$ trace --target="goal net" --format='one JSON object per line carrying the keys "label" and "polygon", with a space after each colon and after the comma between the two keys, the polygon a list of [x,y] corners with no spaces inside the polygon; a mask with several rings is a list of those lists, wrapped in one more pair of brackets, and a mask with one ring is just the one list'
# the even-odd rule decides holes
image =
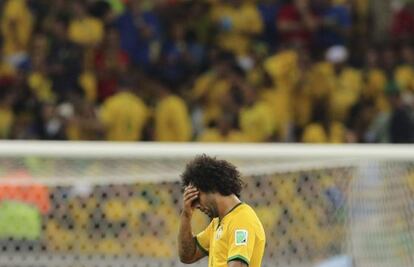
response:
{"label": "goal net", "polygon": [[[265,228],[267,240],[263,266],[290,267],[339,266],[354,267],[414,267],[414,151],[412,146],[317,146],[295,145],[212,145],[190,144],[152,144],[72,143],[0,142],[0,261],[2,266],[82,267],[101,266],[115,267],[124,266],[182,266],[177,257],[177,235],[182,191],[179,176],[188,161],[202,153],[230,161],[240,168],[246,185],[242,193],[242,200],[253,206]],[[197,212],[193,221],[195,233],[204,228],[210,220]],[[207,266],[207,261],[203,260],[195,266]]]}

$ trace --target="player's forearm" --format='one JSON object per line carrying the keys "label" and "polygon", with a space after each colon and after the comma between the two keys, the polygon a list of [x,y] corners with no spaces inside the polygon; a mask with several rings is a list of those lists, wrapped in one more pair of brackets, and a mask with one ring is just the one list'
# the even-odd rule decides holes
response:
{"label": "player's forearm", "polygon": [[179,255],[180,259],[183,263],[191,263],[193,260],[194,256],[196,252],[196,244],[194,238],[192,234],[191,223],[191,217],[182,214],[181,217],[180,227],[179,231],[178,240]]}

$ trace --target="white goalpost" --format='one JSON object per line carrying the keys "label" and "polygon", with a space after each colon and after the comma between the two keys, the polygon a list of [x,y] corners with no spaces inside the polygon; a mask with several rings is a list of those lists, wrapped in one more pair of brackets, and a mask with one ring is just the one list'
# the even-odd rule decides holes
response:
{"label": "white goalpost", "polygon": [[[228,160],[238,166],[246,183],[242,198],[254,207],[263,223],[267,234],[267,245],[263,266],[300,267],[328,266],[328,261],[343,258],[349,267],[406,267],[414,265],[414,145],[325,145],[265,144],[215,144],[70,142],[0,141],[0,250],[0,262],[10,266],[179,266],[176,253],[176,236],[181,197],[180,174],[188,161],[198,154],[205,154]],[[197,214],[194,224],[196,232],[209,223],[207,218]]]}

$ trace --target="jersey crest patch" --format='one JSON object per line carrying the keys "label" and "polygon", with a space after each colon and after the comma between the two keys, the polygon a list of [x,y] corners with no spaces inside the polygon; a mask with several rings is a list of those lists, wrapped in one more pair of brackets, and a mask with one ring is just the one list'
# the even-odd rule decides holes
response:
{"label": "jersey crest patch", "polygon": [[238,246],[243,245],[247,245],[247,242],[248,234],[247,230],[239,229],[235,231],[235,245]]}

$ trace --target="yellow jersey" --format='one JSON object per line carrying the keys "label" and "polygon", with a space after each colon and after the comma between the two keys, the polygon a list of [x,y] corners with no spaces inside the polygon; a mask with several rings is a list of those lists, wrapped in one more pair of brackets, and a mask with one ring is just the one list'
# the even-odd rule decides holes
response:
{"label": "yellow jersey", "polygon": [[241,131],[249,138],[251,142],[262,142],[266,141],[271,137],[274,132],[275,128],[273,115],[274,111],[268,104],[262,101],[257,101],[253,106],[249,107],[243,107],[240,111],[239,116],[239,120]]}
{"label": "yellow jersey", "polygon": [[0,28],[2,36],[3,42],[2,51],[5,56],[10,56],[18,53],[27,51],[32,34],[34,22],[33,16],[25,0],[8,0],[3,6],[0,23]]}
{"label": "yellow jersey", "polygon": [[0,106],[0,139],[5,139],[9,138],[10,133],[13,126],[14,120],[15,120],[15,116],[11,108],[7,107],[4,107],[4,108]]}
{"label": "yellow jersey", "polygon": [[144,127],[149,116],[149,111],[144,102],[136,95],[130,92],[120,92],[108,98],[102,105],[100,112],[100,118],[106,130],[106,140],[111,141],[136,141],[141,140]]}
{"label": "yellow jersey", "polygon": [[192,130],[191,119],[185,102],[180,96],[171,95],[164,98],[157,103],[155,110],[155,140],[161,142],[183,142],[190,141],[192,137]]}
{"label": "yellow jersey", "polygon": [[75,19],[70,22],[68,30],[69,38],[71,41],[79,45],[88,46],[94,46],[100,43],[104,36],[105,32],[104,25],[101,20],[97,19],[93,17],[88,17],[81,19]]}
{"label": "yellow jersey", "polygon": [[223,217],[221,221],[217,218],[213,219],[207,228],[195,237],[196,242],[200,249],[209,256],[209,267],[227,267],[229,262],[233,260],[239,260],[245,262],[251,267],[260,267],[265,247],[265,233],[262,224],[253,209],[248,205],[244,203],[240,203],[233,208],[229,213]]}

